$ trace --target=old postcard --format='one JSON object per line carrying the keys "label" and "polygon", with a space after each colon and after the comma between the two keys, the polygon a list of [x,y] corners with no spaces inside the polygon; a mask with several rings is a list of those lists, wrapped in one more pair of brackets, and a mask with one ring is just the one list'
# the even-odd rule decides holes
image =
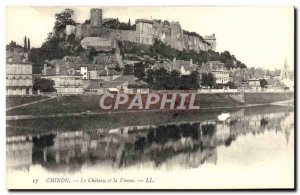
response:
{"label": "old postcard", "polygon": [[195,189],[295,189],[294,87],[294,10],[293,6],[271,7],[119,7],[94,6],[90,7],[6,6],[6,184],[8,189]]}

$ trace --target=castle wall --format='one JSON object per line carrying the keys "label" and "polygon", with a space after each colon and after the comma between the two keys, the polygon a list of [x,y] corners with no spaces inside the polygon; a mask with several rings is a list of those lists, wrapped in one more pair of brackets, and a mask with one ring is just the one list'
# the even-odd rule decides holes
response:
{"label": "castle wall", "polygon": [[136,22],[136,30],[126,30],[110,29],[102,26],[102,9],[90,9],[90,23],[78,24],[75,26],[69,24],[66,28],[66,33],[67,35],[75,33],[77,39],[82,39],[86,37],[102,37],[106,32],[110,35],[110,39],[113,40],[127,41],[147,45],[152,45],[155,37],[171,47],[181,51],[184,50],[192,50],[197,52],[201,51],[216,50],[216,40],[214,35],[205,37],[204,40],[211,44],[209,45],[198,37],[194,36],[189,36],[183,33],[183,31],[179,22],[174,22],[170,23],[167,21],[159,22],[150,20],[138,19]]}
{"label": "castle wall", "polygon": [[75,38],[76,37],[78,39],[82,39],[83,38],[82,33],[82,24],[76,24]]}
{"label": "castle wall", "polygon": [[102,26],[102,9],[100,9],[94,8],[90,10],[90,22],[91,26]]}
{"label": "castle wall", "polygon": [[139,41],[138,40],[137,33],[135,30],[120,30],[120,39],[124,41],[135,42]]}
{"label": "castle wall", "polygon": [[153,24],[153,37],[159,39],[161,32],[161,30],[160,23],[159,23],[156,21],[154,21]]}
{"label": "castle wall", "polygon": [[181,51],[183,50],[183,32],[179,23],[180,22],[172,22],[171,25],[171,47],[177,49]]}
{"label": "castle wall", "polygon": [[103,34],[103,30],[102,26],[90,26],[88,32],[90,37],[91,36],[101,36]]}
{"label": "castle wall", "polygon": [[183,34],[183,47],[185,50],[189,50],[189,40],[188,35]]}
{"label": "castle wall", "polygon": [[200,50],[204,51],[208,51],[208,45],[205,43],[201,41],[200,44]]}
{"label": "castle wall", "polygon": [[77,39],[81,39],[89,36],[91,34],[89,33],[90,25],[88,24],[77,24],[76,27],[76,32],[75,34]]}
{"label": "castle wall", "polygon": [[153,43],[153,28],[151,23],[145,22],[137,22],[136,26],[138,41],[138,43],[148,45],[152,45]]}
{"label": "castle wall", "polygon": [[72,34],[75,34],[76,28],[76,26],[74,25],[66,25],[66,35],[68,36]]}
{"label": "castle wall", "polygon": [[112,39],[118,40],[121,41],[127,41],[136,43],[138,42],[138,38],[137,31],[133,30],[121,30],[115,29],[103,28],[104,30],[109,32]]}

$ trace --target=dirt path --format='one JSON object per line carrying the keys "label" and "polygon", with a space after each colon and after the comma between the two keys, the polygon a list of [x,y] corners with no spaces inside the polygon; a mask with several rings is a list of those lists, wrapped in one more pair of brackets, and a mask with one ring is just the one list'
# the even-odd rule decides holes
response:
{"label": "dirt path", "polygon": [[48,98],[40,100],[39,100],[32,102],[24,104],[19,105],[17,106],[11,107],[6,109],[6,111],[15,109],[16,108],[24,107],[30,105],[45,101],[56,98],[56,96],[53,96]]}

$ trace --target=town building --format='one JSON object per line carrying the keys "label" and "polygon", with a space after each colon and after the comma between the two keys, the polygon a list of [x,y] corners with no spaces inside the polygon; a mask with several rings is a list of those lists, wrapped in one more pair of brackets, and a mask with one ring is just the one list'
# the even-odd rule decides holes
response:
{"label": "town building", "polygon": [[230,73],[228,69],[225,67],[224,63],[223,63],[219,61],[208,61],[207,63],[203,64],[201,68],[200,69],[200,76],[204,73],[212,73],[216,80],[216,84],[227,84],[230,80],[229,73]]}
{"label": "town building", "polygon": [[254,91],[257,92],[261,91],[260,79],[252,78],[253,79],[248,79],[248,86],[250,91]]}
{"label": "town building", "polygon": [[163,68],[169,72],[176,71],[182,75],[190,75],[190,73],[197,70],[199,66],[198,65],[193,63],[192,59],[188,60],[190,61],[182,60],[177,60],[175,57],[171,62],[167,60],[156,61],[155,64],[150,66],[150,69],[154,70],[158,70],[161,68]]}
{"label": "town building", "polygon": [[6,94],[9,95],[32,95],[32,89],[33,85],[32,78],[32,65],[28,60],[28,53],[24,52],[7,51],[6,62]]}
{"label": "town building", "polygon": [[204,36],[204,40],[209,43],[210,43],[210,45],[209,49],[215,51],[216,51],[216,39],[215,34],[211,34],[213,35],[208,35]]}
{"label": "town building", "polygon": [[127,76],[121,75],[123,76],[119,76],[113,80],[106,81],[104,80],[98,80],[100,79],[95,80],[89,79],[91,80],[84,80],[84,91],[88,93],[92,93],[101,94],[108,92],[115,93],[121,92],[119,93],[149,93],[149,87],[147,83],[139,79],[132,75],[125,75]]}
{"label": "town building", "polygon": [[52,80],[54,81],[54,88],[56,89],[57,93],[57,94],[61,94],[65,95],[70,94],[82,94],[83,92],[83,84],[82,79],[83,81],[83,76],[72,67],[65,65],[55,64],[55,66],[54,67],[50,67],[50,69],[47,68],[47,64],[45,64],[41,78]]}

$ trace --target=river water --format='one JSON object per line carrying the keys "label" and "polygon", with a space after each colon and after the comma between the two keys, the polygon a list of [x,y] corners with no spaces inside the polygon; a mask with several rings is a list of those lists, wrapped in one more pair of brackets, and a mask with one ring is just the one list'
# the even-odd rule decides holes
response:
{"label": "river water", "polygon": [[[280,106],[261,106],[226,110],[209,110],[198,113],[157,113],[117,115],[51,119],[44,119],[13,121],[7,121],[6,163],[8,188],[114,188],[145,188],[149,189],[156,188],[195,188],[199,189],[224,188],[292,188],[294,184],[294,107]],[[218,115],[225,112],[230,113],[230,117],[225,121],[218,120]],[[58,182],[54,178],[65,178]]]}

